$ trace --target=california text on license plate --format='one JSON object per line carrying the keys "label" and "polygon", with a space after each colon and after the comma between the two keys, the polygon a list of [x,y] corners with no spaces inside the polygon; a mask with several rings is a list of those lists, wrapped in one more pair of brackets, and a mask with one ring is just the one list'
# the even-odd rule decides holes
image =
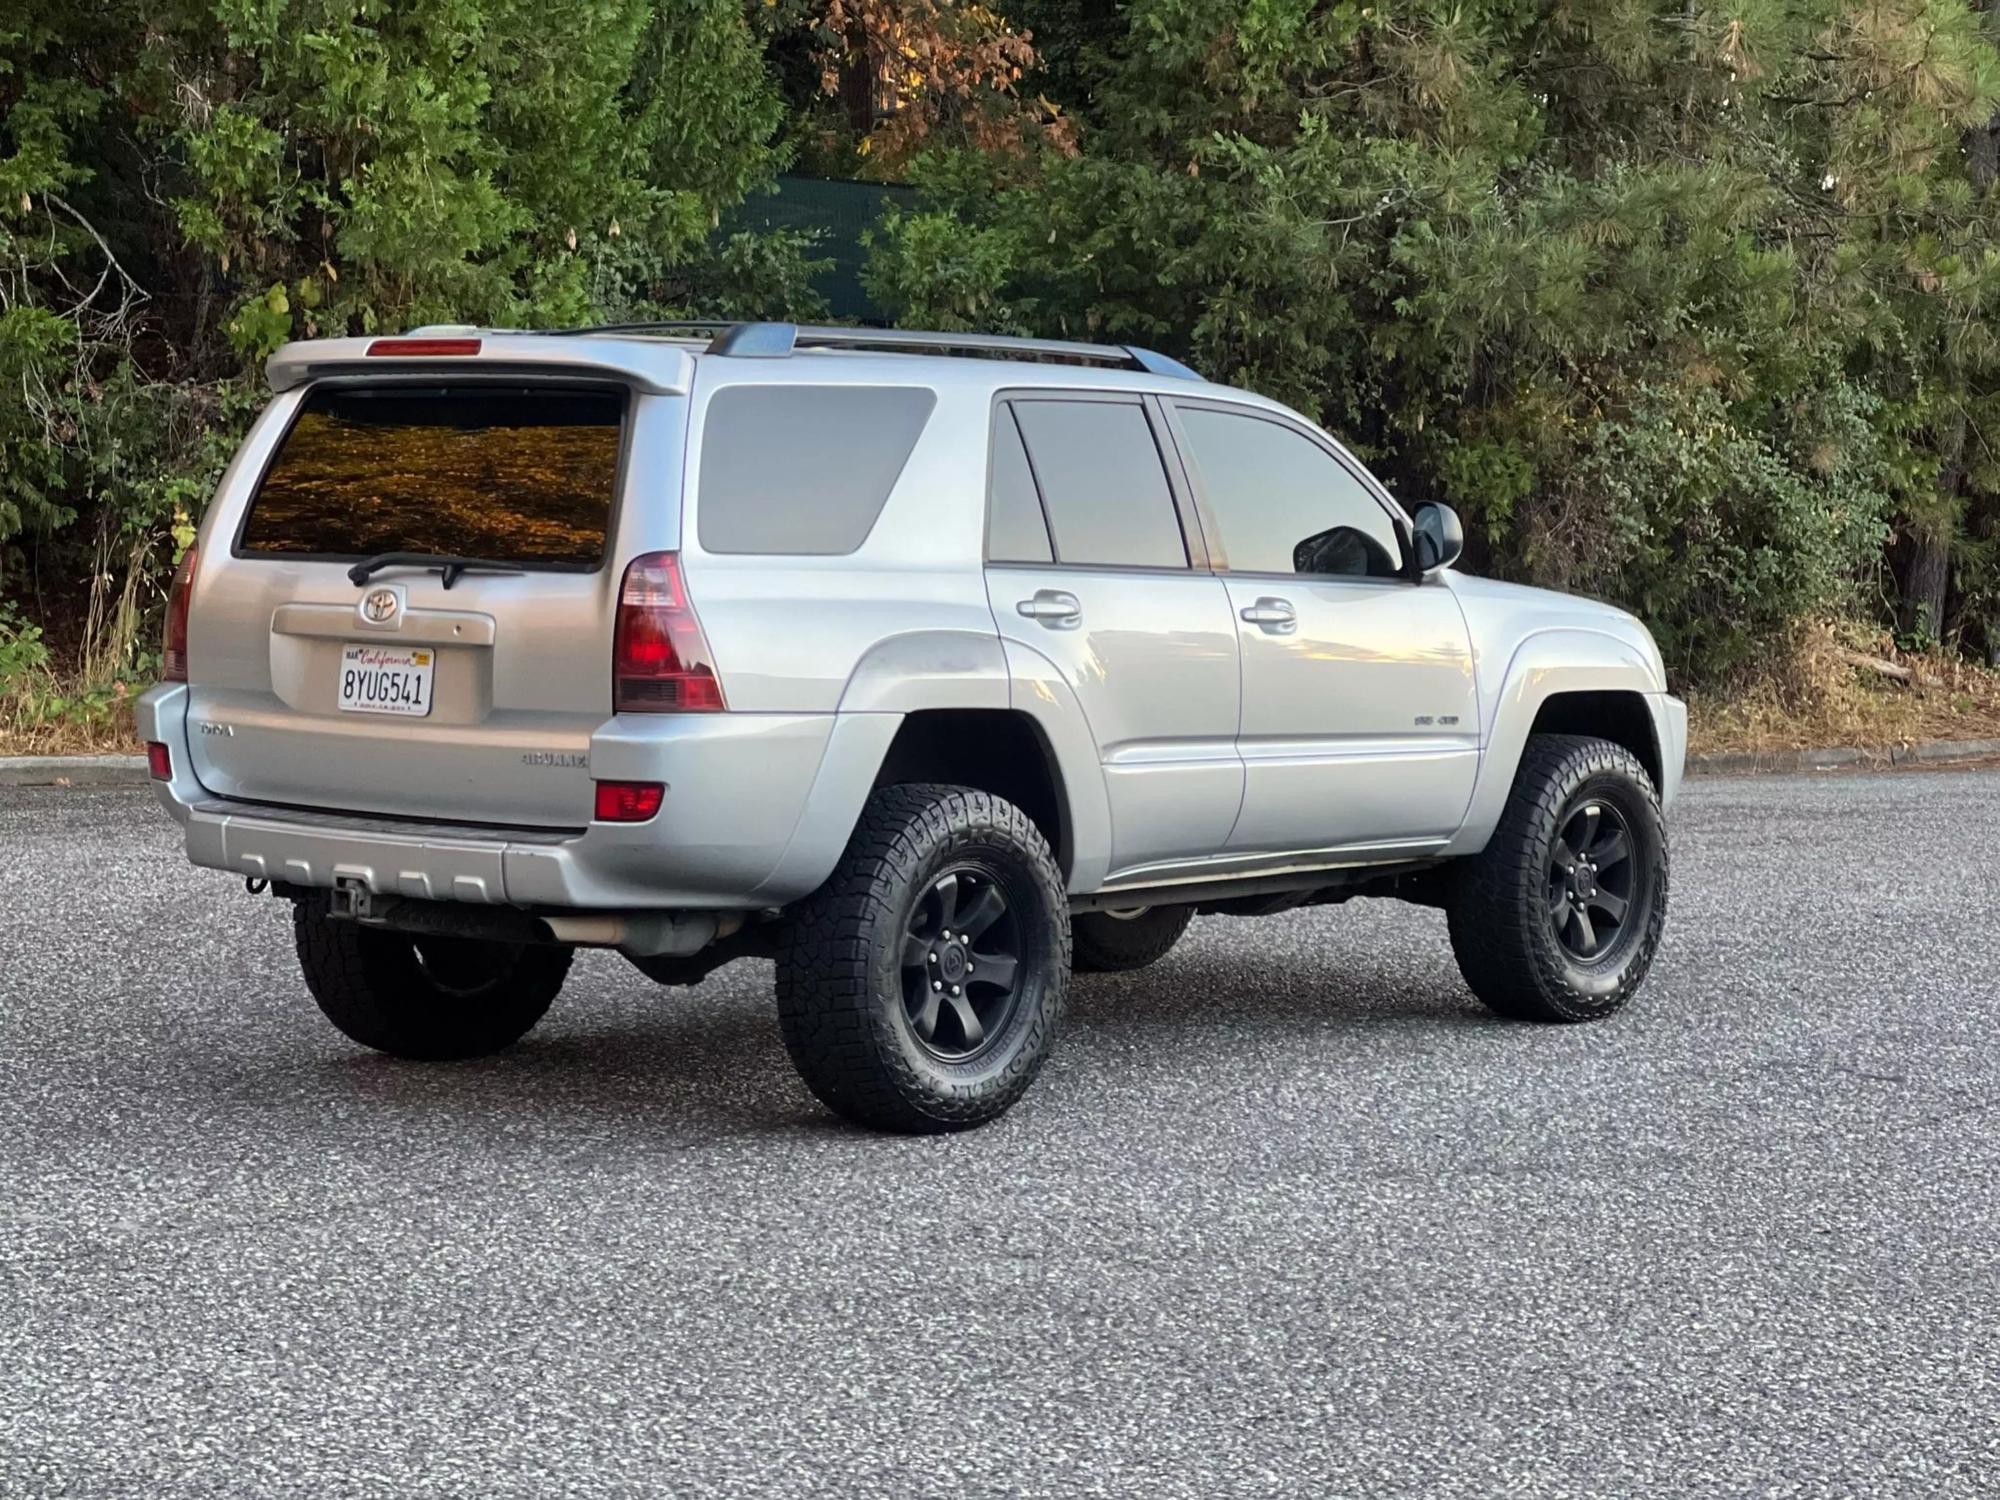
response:
{"label": "california text on license plate", "polygon": [[342,651],[338,703],[340,710],[426,717],[431,710],[435,653],[431,648],[388,648],[363,644],[346,644]]}

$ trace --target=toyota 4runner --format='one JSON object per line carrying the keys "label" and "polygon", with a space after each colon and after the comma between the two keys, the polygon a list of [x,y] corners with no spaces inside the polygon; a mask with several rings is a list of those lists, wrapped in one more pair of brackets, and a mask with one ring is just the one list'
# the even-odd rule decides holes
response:
{"label": "toyota 4runner", "polygon": [[991,1120],[1020,1098],[1053,1048],[1070,970],[1133,970],[1163,957],[1196,913],[1261,915],[1368,894],[1442,906],[1460,968],[1475,995],[1509,1017],[1581,1022],[1617,1012],[1647,974],[1667,911],[1665,808],[1681,780],[1686,722],[1646,628],[1614,607],[1458,574],[1459,521],[1440,503],[1406,512],[1341,445],[1293,412],[1141,349],[976,336],[751,324],[638,326],[539,333],[451,328],[286,345],[268,363],[274,396],[229,469],[171,591],[163,680],[140,703],[159,799],[184,828],[188,858],[289,899],[306,987],[349,1039],[406,1059],[460,1059],[506,1047],[536,1025],[581,946],[616,948],[656,982],[688,985],[738,956],[774,958],[781,1032],[806,1086],[841,1116],[879,1128],[934,1132]]}

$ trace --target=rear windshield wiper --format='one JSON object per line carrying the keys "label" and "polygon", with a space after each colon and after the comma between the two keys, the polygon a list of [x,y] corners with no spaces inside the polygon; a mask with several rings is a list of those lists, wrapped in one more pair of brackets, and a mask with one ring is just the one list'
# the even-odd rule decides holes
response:
{"label": "rear windshield wiper", "polygon": [[397,551],[379,554],[357,563],[348,570],[349,580],[357,585],[364,584],[377,572],[390,567],[410,566],[441,571],[443,588],[449,590],[460,577],[468,572],[510,575],[520,575],[524,570],[510,563],[462,556],[444,556],[430,553]]}

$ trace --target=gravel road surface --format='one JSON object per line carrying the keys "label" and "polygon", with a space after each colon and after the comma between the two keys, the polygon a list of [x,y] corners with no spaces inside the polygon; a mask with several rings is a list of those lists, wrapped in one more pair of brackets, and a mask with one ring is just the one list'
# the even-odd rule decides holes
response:
{"label": "gravel road surface", "polygon": [[1676,814],[1674,910],[1656,973],[1626,1016],[1589,1028],[1538,1028],[1489,1019],[1458,980],[1437,913],[1372,900],[1261,921],[1206,919],[1152,972],[1079,981],[1061,1054],[1022,1108],[993,1128],[945,1140],[870,1138],[826,1118],[793,1079],[773,1024],[767,965],[741,964],[692,991],[659,991],[615,957],[587,954],[544,1026],[504,1058],[437,1069],[362,1054],[323,1023],[296,977],[285,906],[182,863],[176,832],[142,791],[0,791],[0,1496],[483,1496],[1990,1495],[2000,1490],[2000,773],[1695,781]]}

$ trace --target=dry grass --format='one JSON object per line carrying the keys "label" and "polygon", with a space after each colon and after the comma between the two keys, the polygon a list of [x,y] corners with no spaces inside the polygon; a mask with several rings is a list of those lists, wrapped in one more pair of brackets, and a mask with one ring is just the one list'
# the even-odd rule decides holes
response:
{"label": "dry grass", "polygon": [[140,748],[134,733],[132,698],[145,684],[134,688],[118,682],[95,692],[51,674],[36,673],[28,680],[0,689],[0,755],[58,755],[136,753]]}
{"label": "dry grass", "polygon": [[123,725],[113,727],[59,724],[24,730],[0,729],[0,756],[23,756],[38,755],[57,756],[113,754],[123,755],[140,753],[141,747],[133,733],[129,717]]}
{"label": "dry grass", "polygon": [[[1899,653],[1887,635],[1849,624],[1821,624],[1802,628],[1791,648],[1720,692],[1690,694],[1690,751],[1759,751],[2000,738],[2000,675],[1943,653]],[[1908,671],[1907,681],[1861,664],[1865,660]]]}

